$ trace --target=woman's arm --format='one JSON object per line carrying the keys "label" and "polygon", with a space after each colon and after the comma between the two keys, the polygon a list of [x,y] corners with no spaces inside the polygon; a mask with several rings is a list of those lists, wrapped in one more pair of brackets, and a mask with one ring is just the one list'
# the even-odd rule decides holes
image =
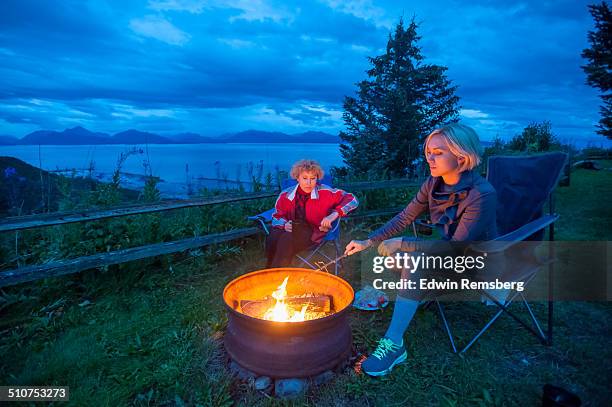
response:
{"label": "woman's arm", "polygon": [[359,204],[359,202],[355,196],[351,193],[345,191],[341,189],[333,188],[329,188],[332,193],[334,201],[332,215],[335,210],[339,217],[344,217],[357,208]]}
{"label": "woman's arm", "polygon": [[359,204],[358,200],[353,194],[337,188],[333,188],[323,185],[319,189],[329,191],[331,194],[331,213],[322,219],[320,226],[320,230],[326,232],[330,230],[334,221],[340,217],[344,217],[357,208]]}
{"label": "woman's arm", "polygon": [[368,238],[372,243],[380,242],[400,233],[416,219],[420,215],[428,209],[429,205],[429,197],[430,191],[433,185],[433,178],[430,177],[424,182],[414,198],[412,200],[403,210],[383,226],[371,233]]}
{"label": "woman's arm", "polygon": [[288,230],[286,225],[289,221],[289,209],[288,200],[286,197],[286,192],[281,192],[275,203],[275,209],[272,215],[272,227]]}

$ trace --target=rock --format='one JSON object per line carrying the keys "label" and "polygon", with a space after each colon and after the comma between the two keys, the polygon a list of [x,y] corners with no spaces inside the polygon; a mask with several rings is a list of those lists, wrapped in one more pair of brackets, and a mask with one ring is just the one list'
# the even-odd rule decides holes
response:
{"label": "rock", "polygon": [[277,397],[285,399],[291,398],[295,398],[301,395],[306,391],[307,387],[307,379],[289,378],[291,379],[277,379],[275,383],[275,393]]}
{"label": "rock", "polygon": [[257,376],[256,374],[244,368],[232,360],[229,367],[231,372],[239,378],[240,380],[245,381],[254,380]]}
{"label": "rock", "polygon": [[265,376],[261,376],[256,379],[254,383],[254,386],[256,390],[263,391],[271,390],[272,380],[270,377]]}
{"label": "rock", "polygon": [[312,378],[314,385],[319,386],[326,383],[330,382],[335,376],[335,375],[332,371],[328,370]]}

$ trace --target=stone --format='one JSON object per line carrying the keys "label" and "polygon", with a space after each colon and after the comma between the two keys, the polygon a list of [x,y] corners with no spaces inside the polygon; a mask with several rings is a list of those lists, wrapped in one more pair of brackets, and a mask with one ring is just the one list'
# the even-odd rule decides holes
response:
{"label": "stone", "polygon": [[254,380],[257,376],[256,374],[244,368],[232,360],[230,363],[230,371],[240,379],[240,380],[245,381]]}
{"label": "stone", "polygon": [[277,397],[285,399],[294,398],[298,397],[306,391],[308,384],[306,379],[292,378],[287,379],[277,379],[275,383],[275,393]]}
{"label": "stone", "polygon": [[270,377],[265,376],[261,376],[256,379],[254,383],[254,386],[256,390],[263,391],[271,390],[272,380]]}
{"label": "stone", "polygon": [[332,371],[328,370],[324,372],[314,377],[313,376],[312,382],[313,380],[314,385],[319,386],[329,382],[335,377],[335,375]]}

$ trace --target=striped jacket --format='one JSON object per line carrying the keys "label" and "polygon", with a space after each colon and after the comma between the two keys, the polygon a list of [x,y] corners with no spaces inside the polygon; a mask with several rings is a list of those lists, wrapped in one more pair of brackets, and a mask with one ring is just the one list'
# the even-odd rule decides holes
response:
{"label": "striped jacket", "polygon": [[[353,194],[329,186],[324,184],[319,184],[311,191],[310,198],[306,203],[306,220],[313,228],[313,233],[311,239],[314,242],[320,242],[326,233],[318,229],[323,218],[336,211],[342,218],[358,207],[358,200]],[[276,201],[275,210],[272,216],[272,226],[278,228],[284,228],[285,223],[295,219],[295,196],[297,192],[298,185],[297,184],[282,191]]]}

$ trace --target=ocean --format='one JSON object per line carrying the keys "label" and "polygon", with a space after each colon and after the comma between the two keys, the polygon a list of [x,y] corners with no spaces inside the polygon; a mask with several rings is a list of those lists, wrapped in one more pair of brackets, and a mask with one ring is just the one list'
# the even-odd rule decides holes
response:
{"label": "ocean", "polygon": [[0,156],[12,156],[45,170],[68,174],[75,171],[77,175],[88,175],[91,167],[93,176],[102,181],[108,181],[117,165],[120,155],[129,153],[121,169],[121,185],[127,188],[141,189],[144,183],[145,164],[148,160],[153,175],[161,178],[158,188],[164,197],[186,197],[189,190],[197,192],[201,188],[228,188],[237,187],[239,182],[248,190],[251,184],[251,177],[261,174],[263,181],[268,172],[274,175],[277,170],[289,171],[292,164],[299,159],[306,158],[318,160],[325,170],[343,164],[338,144],[277,144],[237,143],[235,144],[193,144],[115,145],[70,145],[66,146],[50,145],[36,145],[0,146]]}

